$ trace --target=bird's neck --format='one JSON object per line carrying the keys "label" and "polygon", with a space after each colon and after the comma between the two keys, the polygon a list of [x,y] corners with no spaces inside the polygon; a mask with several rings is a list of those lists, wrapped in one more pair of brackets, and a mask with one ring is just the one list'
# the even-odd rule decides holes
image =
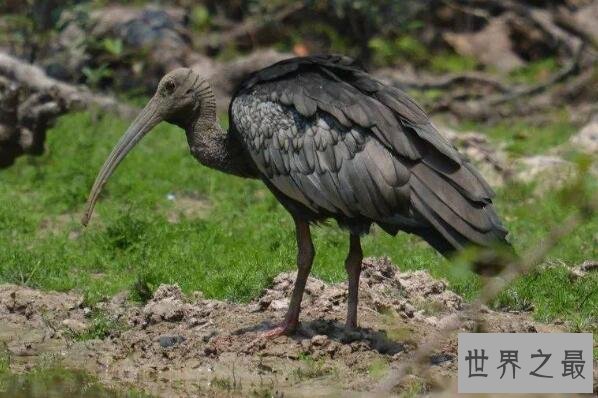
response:
{"label": "bird's neck", "polygon": [[198,106],[194,116],[189,121],[185,129],[190,150],[194,157],[201,163],[206,166],[226,173],[244,177],[251,177],[248,170],[253,169],[247,163],[247,159],[244,155],[243,149],[239,142],[230,134],[221,128],[217,119],[216,101],[212,90],[206,82],[207,86],[199,100]]}

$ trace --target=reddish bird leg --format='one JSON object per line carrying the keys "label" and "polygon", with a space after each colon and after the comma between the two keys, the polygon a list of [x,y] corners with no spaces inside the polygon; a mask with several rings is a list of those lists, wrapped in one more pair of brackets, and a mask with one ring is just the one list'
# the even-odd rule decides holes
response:
{"label": "reddish bird leg", "polygon": [[262,337],[270,338],[277,337],[284,334],[291,334],[296,331],[298,324],[302,298],[308,276],[310,272],[315,254],[315,250],[312,242],[309,223],[294,217],[296,229],[297,246],[298,250],[297,259],[298,272],[287,313],[283,322],[277,326],[263,333]]}

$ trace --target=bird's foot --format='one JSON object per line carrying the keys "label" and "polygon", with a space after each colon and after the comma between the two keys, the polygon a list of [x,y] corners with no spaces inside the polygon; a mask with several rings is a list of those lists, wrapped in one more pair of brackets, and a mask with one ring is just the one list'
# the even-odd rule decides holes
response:
{"label": "bird's foot", "polygon": [[284,335],[289,335],[296,331],[297,323],[284,322],[260,334],[259,337],[269,339],[275,338]]}

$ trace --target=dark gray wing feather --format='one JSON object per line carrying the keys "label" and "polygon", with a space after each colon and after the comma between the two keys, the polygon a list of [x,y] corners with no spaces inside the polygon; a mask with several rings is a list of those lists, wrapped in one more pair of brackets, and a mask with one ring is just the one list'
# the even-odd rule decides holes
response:
{"label": "dark gray wing feather", "polygon": [[504,240],[506,234],[491,203],[494,193],[482,177],[437,130],[420,107],[401,90],[382,84],[357,67],[347,57],[331,56],[314,56],[287,60],[257,72],[241,84],[231,104],[230,115],[234,130],[238,132],[264,177],[285,195],[315,212],[334,216],[370,218],[391,232],[401,228],[425,236],[426,227],[430,232],[428,241],[436,247],[460,248],[470,242],[485,246]]}

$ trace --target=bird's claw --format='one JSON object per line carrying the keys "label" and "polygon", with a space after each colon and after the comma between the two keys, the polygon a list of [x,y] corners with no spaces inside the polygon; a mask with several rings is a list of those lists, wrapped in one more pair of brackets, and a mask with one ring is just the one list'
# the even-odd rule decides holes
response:
{"label": "bird's claw", "polygon": [[294,326],[285,322],[283,323],[263,332],[258,336],[261,338],[270,339],[279,337],[283,335],[288,335],[296,331]]}

